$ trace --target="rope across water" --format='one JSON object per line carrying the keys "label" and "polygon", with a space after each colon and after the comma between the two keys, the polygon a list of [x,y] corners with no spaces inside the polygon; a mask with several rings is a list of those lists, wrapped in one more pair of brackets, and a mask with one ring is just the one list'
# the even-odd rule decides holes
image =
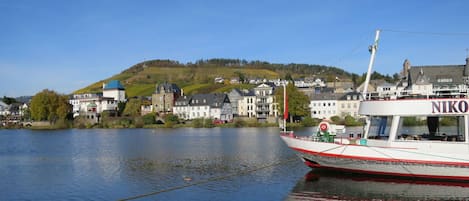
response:
{"label": "rope across water", "polygon": [[282,160],[272,163],[255,167],[251,169],[236,172],[231,174],[214,177],[196,182],[191,183],[160,190],[143,194],[137,195],[130,197],[122,199],[119,200],[122,201],[134,200],[146,197],[152,196],[163,193],[177,190],[194,186],[208,183],[225,179],[237,176],[248,174],[264,169],[284,164],[294,161],[298,161],[298,157],[296,155],[294,156],[289,157],[286,159]]}

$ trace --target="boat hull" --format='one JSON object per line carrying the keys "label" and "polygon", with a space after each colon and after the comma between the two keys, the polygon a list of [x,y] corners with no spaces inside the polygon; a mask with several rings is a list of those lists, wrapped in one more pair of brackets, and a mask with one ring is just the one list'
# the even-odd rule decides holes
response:
{"label": "boat hull", "polygon": [[334,143],[319,142],[310,140],[303,139],[289,135],[290,136],[281,135],[282,138],[290,148],[296,151],[298,156],[310,167],[317,168],[332,169],[342,171],[383,175],[390,175],[410,177],[429,178],[456,180],[469,180],[469,158],[464,158],[464,154],[453,156],[441,154],[433,154],[428,152],[428,150],[410,147],[400,147],[368,146]]}

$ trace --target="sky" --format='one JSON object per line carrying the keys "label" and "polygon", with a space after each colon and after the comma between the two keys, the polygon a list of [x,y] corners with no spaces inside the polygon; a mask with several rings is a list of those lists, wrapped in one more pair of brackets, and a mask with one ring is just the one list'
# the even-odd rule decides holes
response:
{"label": "sky", "polygon": [[373,71],[391,75],[399,72],[405,59],[409,59],[412,65],[464,65],[469,46],[469,1],[463,0],[271,0],[209,0],[205,1],[177,0],[85,0],[72,1],[52,0],[0,0],[0,96],[16,97],[26,95],[34,95],[45,88],[66,94],[117,74],[135,64],[145,60],[158,59],[169,59],[187,63],[201,59],[226,58],[266,61],[272,63],[299,63],[335,66],[353,73],[362,74],[366,72],[370,58],[367,46],[372,45],[377,28],[382,30]]}

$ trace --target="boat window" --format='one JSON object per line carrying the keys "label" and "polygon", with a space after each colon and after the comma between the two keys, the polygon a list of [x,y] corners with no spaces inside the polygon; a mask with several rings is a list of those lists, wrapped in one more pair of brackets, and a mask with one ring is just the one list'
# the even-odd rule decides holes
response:
{"label": "boat window", "polygon": [[444,141],[465,142],[465,136],[464,132],[465,128],[464,120],[464,116],[416,116],[414,117],[401,117],[399,124],[398,131],[396,137],[399,140],[421,140]]}
{"label": "boat window", "polygon": [[376,117],[371,117],[370,122],[371,123],[368,134],[368,139],[378,139],[387,140],[389,136],[392,119],[392,116],[374,116]]}

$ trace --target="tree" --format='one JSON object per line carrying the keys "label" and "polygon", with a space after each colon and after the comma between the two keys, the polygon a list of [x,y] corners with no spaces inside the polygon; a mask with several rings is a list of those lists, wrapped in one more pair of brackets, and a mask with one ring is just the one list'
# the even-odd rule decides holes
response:
{"label": "tree", "polygon": [[132,117],[138,116],[140,115],[141,105],[141,101],[138,99],[131,99],[126,103],[125,108],[123,112],[123,115],[128,116],[134,116]]}
{"label": "tree", "polygon": [[13,103],[16,103],[17,102],[15,98],[9,97],[4,96],[2,100],[5,104],[9,105]]}
{"label": "tree", "polygon": [[39,121],[47,120],[54,123],[58,120],[65,120],[69,114],[72,110],[72,106],[68,102],[68,98],[64,95],[59,95],[54,91],[46,89],[36,94],[31,100],[31,104],[30,111],[32,119]]}
{"label": "tree", "polygon": [[[299,91],[298,90],[291,82],[287,87],[288,109],[289,116],[290,122],[292,122],[294,117],[305,117],[310,115],[310,110],[308,106],[309,104],[309,98],[303,93]],[[283,90],[284,89],[280,88],[276,91],[275,96],[279,104],[279,108],[282,114],[283,114],[284,108],[284,101]]]}
{"label": "tree", "polygon": [[156,122],[155,118],[155,114],[154,113],[151,113],[147,114],[142,117],[143,119],[143,123],[146,125],[151,124],[155,124]]}

